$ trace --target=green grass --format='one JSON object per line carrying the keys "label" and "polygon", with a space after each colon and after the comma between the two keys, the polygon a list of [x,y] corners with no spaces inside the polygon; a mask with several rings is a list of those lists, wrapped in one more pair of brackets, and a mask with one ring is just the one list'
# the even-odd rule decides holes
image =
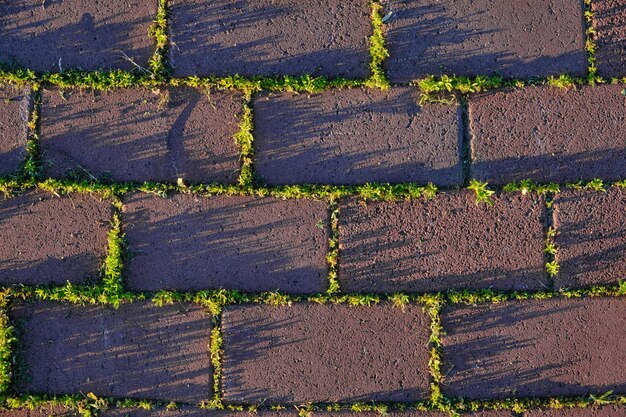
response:
{"label": "green grass", "polygon": [[221,393],[222,365],[223,343],[223,339],[221,325],[221,315],[212,317],[213,327],[211,331],[209,349],[213,374],[213,397],[207,405],[209,408],[218,409],[224,408]]}
{"label": "green grass", "polygon": [[474,190],[476,197],[476,204],[485,203],[490,205],[494,205],[491,197],[496,192],[488,188],[488,182],[482,182],[474,179],[469,182],[468,190]]}
{"label": "green grass", "polygon": [[149,34],[155,41],[156,46],[155,51],[149,61],[149,66],[151,75],[154,79],[163,80],[169,75],[169,70],[167,62],[168,45],[167,26],[168,9],[167,0],[158,0],[158,9],[156,18],[150,28]]}
{"label": "green grass", "polygon": [[584,8],[585,26],[586,24],[585,33],[586,38],[585,41],[585,49],[587,53],[588,71],[587,81],[591,84],[598,82],[602,82],[602,80],[597,74],[596,60],[595,56],[596,52],[596,46],[595,42],[596,32],[593,26],[593,21],[592,0],[584,0]]}
{"label": "green grass", "polygon": [[549,227],[547,231],[547,235],[545,243],[544,253],[545,253],[547,258],[546,267],[546,271],[550,279],[554,279],[558,274],[560,267],[557,257],[558,253],[558,248],[556,244],[555,239],[557,232],[555,228]]}
{"label": "green grass", "polygon": [[329,201],[330,223],[330,236],[328,242],[328,251],[326,256],[328,267],[328,286],[327,293],[330,294],[338,293],[340,290],[340,285],[338,279],[339,242],[339,217],[340,213],[338,203],[334,198]]}
{"label": "green grass", "polygon": [[32,107],[28,123],[28,132],[26,148],[27,156],[23,163],[21,170],[24,177],[34,180],[40,175],[40,164],[39,157],[40,153],[39,144],[39,117],[41,106],[41,86],[38,82],[31,85],[32,95]]}
{"label": "green grass", "polygon": [[240,149],[241,169],[238,181],[239,185],[244,189],[249,188],[253,185],[254,181],[253,162],[253,136],[252,132],[253,128],[253,121],[252,98],[249,94],[244,97],[244,103],[242,107],[242,114],[238,132],[234,134],[234,139]]}
{"label": "green grass", "polygon": [[369,47],[371,59],[370,66],[370,70],[371,74],[369,79],[365,81],[365,86],[371,88],[388,89],[390,85],[384,72],[383,64],[385,59],[389,57],[389,53],[386,47],[385,42],[382,15],[382,6],[378,0],[370,0],[371,7],[372,33],[369,39],[370,47]]}

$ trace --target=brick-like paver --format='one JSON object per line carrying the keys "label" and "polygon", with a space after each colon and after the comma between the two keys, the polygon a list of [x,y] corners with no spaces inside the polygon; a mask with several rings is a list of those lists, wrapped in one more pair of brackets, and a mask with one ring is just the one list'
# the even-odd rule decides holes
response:
{"label": "brick-like paver", "polygon": [[43,94],[41,140],[44,170],[47,175],[57,178],[72,172],[85,177],[107,177],[121,181],[161,181],[176,182],[178,178],[195,183],[207,183],[212,182],[233,183],[237,182],[239,166],[239,150],[232,135],[237,132],[242,102],[241,94],[214,91],[209,94],[190,88],[172,88],[156,93],[146,88],[112,90],[108,92],[71,90],[65,91],[45,90]]}
{"label": "brick-like paver", "polygon": [[506,77],[524,78],[566,73],[583,77],[586,73],[586,56],[584,46],[584,29],[581,0],[534,0],[522,2],[483,0],[444,0],[435,2],[427,0],[383,0],[385,14],[392,13],[386,24],[386,36],[390,56],[386,61],[386,69],[392,82],[406,82],[432,74],[479,75],[501,74]]}
{"label": "brick-like paver", "polygon": [[545,216],[543,200],[529,195],[505,194],[493,198],[494,205],[476,204],[474,193],[469,191],[441,193],[429,201],[418,200],[385,202],[368,202],[349,200],[341,204],[339,217],[340,243],[339,281],[343,290],[349,292],[443,291],[452,288],[515,290],[543,289],[548,284],[545,272],[543,249]]}
{"label": "brick-like paver", "polygon": [[9,408],[5,409],[0,409],[0,417],[79,417],[79,412],[60,406],[43,406],[36,408],[23,408],[13,409]]}
{"label": "brick-like paver", "polygon": [[372,33],[368,0],[357,0],[346,2],[339,0],[266,0],[244,1],[216,0],[208,3],[202,0],[173,0],[170,8],[171,22],[171,58],[175,76],[206,75],[224,76],[237,74],[245,76],[262,75],[301,75],[307,73],[317,76],[363,78],[368,77],[370,56],[367,37]]}
{"label": "brick-like paver", "polygon": [[626,297],[609,297],[605,298],[588,298],[511,301],[498,304],[483,304],[475,306],[449,306],[444,309],[442,323],[445,334],[443,338],[443,372],[445,376],[443,391],[446,395],[480,399],[515,397],[544,397],[601,394],[611,390],[617,393],[626,393],[626,374],[622,371],[626,365],[624,330],[626,326]]}
{"label": "brick-like paver", "polygon": [[427,398],[429,385],[428,362],[428,319],[421,306],[407,306],[404,311],[386,304],[360,308],[343,305],[299,303],[290,306],[246,305],[227,307],[223,315],[224,347],[223,381],[224,400],[229,403],[283,403],[379,401],[393,401],[408,402]]}
{"label": "brick-like paver", "polygon": [[147,32],[156,15],[158,2],[143,0],[113,0],[101,1],[79,0],[48,1],[34,0],[8,0],[0,2],[0,61],[14,63],[36,71],[52,71],[61,72],[70,68],[78,68],[84,70],[111,69],[137,70],[137,66],[147,68],[149,59],[155,49],[154,42]]}
{"label": "brick-like paver", "polygon": [[554,215],[558,231],[555,241],[558,246],[558,262],[561,268],[555,280],[555,286],[559,288],[572,288],[615,283],[626,278],[626,231],[624,227],[626,223],[626,189],[611,187],[607,192],[565,190],[555,196]]}
{"label": "brick-like paver", "polygon": [[137,193],[126,199],[123,214],[124,227],[130,251],[127,282],[135,290],[156,290],[161,289],[194,290],[224,288],[252,291],[280,290],[292,293],[308,293],[323,292],[327,286],[327,263],[325,258],[328,245],[328,214],[325,202],[302,199],[294,200],[242,197],[201,197],[179,194],[166,199],[153,195]]}
{"label": "brick-like paver", "polygon": [[18,356],[29,373],[18,381],[18,389],[22,392],[57,394],[93,392],[96,396],[110,396],[128,398],[140,398],[197,403],[212,396],[211,368],[208,347],[211,328],[211,319],[200,306],[182,304],[160,307],[146,301],[120,305],[119,309],[96,306],[79,306],[48,302],[20,303],[10,311],[10,315],[20,334],[20,348]]}
{"label": "brick-like paver", "polygon": [[270,184],[320,183],[327,184],[356,184],[370,182],[431,182],[443,186],[462,185],[463,179],[460,153],[461,133],[461,118],[459,105],[430,105],[422,107],[418,105],[419,91],[413,87],[397,87],[384,92],[376,89],[332,90],[313,95],[286,93],[259,95],[254,102],[255,118],[255,170]]}
{"label": "brick-like paver", "polygon": [[563,182],[601,178],[605,180],[616,180],[626,177],[626,131],[623,127],[626,122],[626,102],[621,85],[597,85],[563,89],[552,87],[528,87],[523,89],[491,92],[472,97],[469,102],[469,115],[472,140],[472,176],[493,183],[501,184],[516,180],[531,179],[541,182]]}
{"label": "brick-like paver", "polygon": [[603,77],[622,77],[626,76],[626,8],[623,0],[592,0],[591,5],[593,13],[593,26],[595,30],[594,41],[596,46],[595,57],[599,75]]}
{"label": "brick-like paver", "polygon": [[112,207],[110,202],[102,201],[98,196],[86,194],[73,194],[59,198],[49,193],[31,191],[9,198],[0,198],[0,284],[63,284],[67,282],[78,283],[97,280],[99,276],[99,269],[106,255],[107,245],[107,234],[112,216]]}
{"label": "brick-like paver", "polygon": [[537,409],[526,411],[523,415],[523,417],[618,417],[626,415],[626,407],[615,405],[607,405],[602,407],[596,406],[592,406],[585,408],[577,408],[545,409]]}
{"label": "brick-like paver", "polygon": [[24,160],[26,156],[26,147],[28,132],[28,124],[32,107],[32,102],[29,88],[20,88],[9,85],[4,85],[0,84],[0,175],[5,175],[16,171]]}
{"label": "brick-like paver", "polygon": [[202,408],[194,406],[179,406],[173,409],[169,409],[161,407],[148,410],[137,408],[110,408],[99,413],[102,417],[253,417],[298,417],[298,412],[294,409],[288,409],[277,411],[269,410],[241,411],[219,410]]}

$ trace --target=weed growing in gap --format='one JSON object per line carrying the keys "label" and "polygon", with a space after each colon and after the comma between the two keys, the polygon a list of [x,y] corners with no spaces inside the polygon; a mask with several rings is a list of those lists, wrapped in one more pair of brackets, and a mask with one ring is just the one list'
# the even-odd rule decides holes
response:
{"label": "weed growing in gap", "polygon": [[529,179],[526,180],[514,181],[505,185],[503,188],[503,192],[521,192],[522,195],[525,195],[529,193],[536,193],[540,195],[544,195],[550,193],[557,193],[561,190],[559,184],[553,183],[542,184],[538,184]]}
{"label": "weed growing in gap", "polygon": [[493,202],[490,197],[495,193],[495,191],[488,189],[488,183],[479,181],[475,179],[471,179],[468,189],[474,191],[476,195],[476,204],[479,204],[483,202],[493,206]]}
{"label": "weed growing in gap", "polygon": [[156,18],[149,30],[149,35],[155,39],[156,49],[149,61],[149,66],[153,78],[160,80],[164,79],[169,73],[166,60],[168,43],[167,30],[167,0],[159,0],[158,5],[158,9]]}
{"label": "weed growing in gap", "polygon": [[547,256],[546,269],[547,275],[553,280],[558,274],[560,267],[557,260],[558,248],[555,241],[556,231],[553,227],[549,227],[547,231],[547,236],[546,238],[544,251]]}
{"label": "weed growing in gap", "polygon": [[365,86],[373,88],[379,88],[385,90],[391,86],[384,73],[383,64],[384,60],[389,57],[389,53],[386,47],[383,30],[382,6],[378,0],[371,0],[371,17],[373,32],[369,39],[370,45],[370,54],[371,58],[370,67],[371,75],[369,79],[365,82]]}
{"label": "weed growing in gap", "polygon": [[596,60],[595,56],[596,50],[596,46],[595,42],[596,32],[593,26],[593,21],[592,0],[584,0],[584,15],[586,27],[585,34],[586,37],[585,42],[585,48],[587,52],[588,72],[587,81],[591,84],[602,80],[597,76]]}
{"label": "weed growing in gap", "polygon": [[10,385],[12,373],[12,364],[13,346],[16,340],[14,328],[9,323],[9,319],[6,313],[9,295],[9,290],[5,289],[0,292],[0,393],[6,392]]}
{"label": "weed growing in gap", "polygon": [[213,329],[211,330],[210,341],[210,346],[209,346],[211,362],[213,370],[213,389],[214,395],[208,405],[211,408],[221,409],[224,407],[222,402],[220,382],[222,375],[222,359],[223,339],[221,325],[221,315],[213,317]]}
{"label": "weed growing in gap", "polygon": [[331,198],[329,202],[330,220],[330,224],[331,228],[330,235],[328,242],[328,251],[326,257],[329,271],[328,274],[328,285],[327,294],[333,294],[339,292],[340,286],[338,279],[339,242],[339,208],[336,200]]}
{"label": "weed growing in gap", "polygon": [[475,78],[451,76],[444,75],[440,77],[436,77],[431,75],[413,83],[420,89],[420,99],[419,104],[432,103],[452,104],[455,100],[452,93],[457,92],[463,94],[478,92],[501,87],[505,85],[503,78],[498,76],[478,76]]}

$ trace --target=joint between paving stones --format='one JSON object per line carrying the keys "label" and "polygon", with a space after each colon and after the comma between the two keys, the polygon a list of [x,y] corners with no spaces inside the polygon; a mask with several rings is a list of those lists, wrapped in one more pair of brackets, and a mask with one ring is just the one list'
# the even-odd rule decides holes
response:
{"label": "joint between paving stones", "polygon": [[363,84],[368,87],[378,88],[384,90],[389,88],[390,84],[384,71],[383,64],[386,58],[390,56],[385,44],[384,27],[382,12],[382,6],[379,0],[370,0],[372,29],[372,34],[369,39],[370,44],[369,48],[371,57],[370,68],[371,73],[370,78]]}
{"label": "joint between paving stones", "polygon": [[591,84],[601,79],[597,75],[596,59],[595,57],[596,49],[596,45],[595,40],[596,32],[593,26],[593,17],[592,0],[584,0],[583,5],[583,9],[585,25],[585,49],[587,54],[588,68],[588,75],[587,79]]}
{"label": "joint between paving stones", "polygon": [[340,247],[339,238],[339,221],[340,211],[338,203],[336,199],[330,197],[329,202],[330,236],[328,242],[327,262],[328,266],[328,285],[327,294],[334,294],[340,292],[340,285],[338,277],[338,267]]}
{"label": "joint between paving stones", "polygon": [[167,31],[169,14],[168,13],[168,0],[158,0],[158,7],[156,17],[148,33],[155,39],[155,51],[149,61],[149,66],[153,77],[158,80],[163,80],[167,78],[171,72],[169,67],[168,50],[169,41]]}
{"label": "joint between paving stones", "polygon": [[213,396],[206,406],[210,408],[223,409],[224,407],[222,399],[223,398],[222,385],[222,369],[223,347],[222,314],[213,315],[212,320],[212,326],[210,340],[210,346],[209,346],[213,377]]}
{"label": "joint between paving stones", "polygon": [[22,175],[27,178],[34,179],[40,177],[40,151],[39,147],[41,104],[41,84],[35,83],[31,86],[30,95],[30,105],[31,107],[29,116],[26,149],[26,158],[23,163],[21,170]]}
{"label": "joint between paving stones", "polygon": [[470,121],[468,101],[466,97],[461,97],[459,98],[461,109],[461,149],[460,160],[461,160],[463,175],[463,187],[469,187],[471,179],[472,149],[473,139],[470,126]]}
{"label": "joint between paving stones", "polygon": [[239,186],[245,189],[251,188],[254,184],[253,156],[254,150],[253,145],[254,141],[253,132],[253,110],[252,105],[253,94],[245,91],[243,100],[242,109],[241,120],[239,124],[239,131],[234,134],[234,139],[239,148],[240,152],[241,166],[238,181]]}
{"label": "joint between paving stones", "polygon": [[545,195],[546,213],[546,226],[545,249],[544,248],[546,265],[545,266],[549,287],[552,291],[554,288],[554,281],[559,272],[560,267],[558,261],[558,247],[556,243],[556,234],[558,233],[556,228],[554,212],[554,197],[555,193],[550,192]]}

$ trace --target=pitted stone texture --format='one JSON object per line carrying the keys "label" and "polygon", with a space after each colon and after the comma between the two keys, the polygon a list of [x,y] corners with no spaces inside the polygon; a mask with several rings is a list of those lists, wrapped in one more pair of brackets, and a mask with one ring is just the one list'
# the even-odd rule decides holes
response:
{"label": "pitted stone texture", "polygon": [[76,68],[84,70],[113,69],[132,70],[137,71],[138,67],[147,68],[149,59],[155,50],[154,41],[147,31],[157,14],[157,2],[148,0],[50,0],[43,2],[39,0],[3,0],[0,4],[0,61],[11,63],[40,72],[48,71],[61,72],[70,68]]}
{"label": "pitted stone texture", "polygon": [[464,182],[460,155],[461,139],[461,114],[459,104],[418,106],[419,91],[412,87],[399,87],[384,91],[373,89],[335,89],[314,95],[287,93],[263,94],[255,98],[255,170],[270,184],[320,183],[325,184],[361,184],[371,182],[402,182],[433,183],[440,186],[459,186]]}
{"label": "pitted stone texture", "polygon": [[189,406],[183,405],[170,410],[165,407],[153,408],[149,410],[138,408],[110,408],[100,411],[99,415],[103,417],[250,417],[254,416],[263,417],[298,417],[298,412],[294,409],[289,409],[277,411],[269,410],[259,410],[252,412],[248,411],[212,410],[195,406]]}
{"label": "pitted stone texture", "polygon": [[626,393],[626,374],[622,371],[626,365],[624,330],[626,326],[626,298],[622,297],[584,298],[510,301],[496,304],[489,303],[473,306],[457,305],[444,308],[442,315],[443,337],[443,393],[450,396],[480,399],[573,396],[594,394],[599,395],[613,390],[616,395]]}
{"label": "pitted stone texture", "polygon": [[47,90],[43,91],[41,142],[45,174],[57,178],[72,174],[89,177],[110,178],[120,181],[159,181],[176,182],[179,177],[190,183],[207,183],[211,182],[236,183],[240,165],[238,148],[232,136],[238,131],[238,115],[241,111],[242,97],[237,93],[212,91],[210,95],[192,88],[171,88],[158,93],[142,88],[112,90],[108,92],[72,90],[68,91]]}
{"label": "pitted stone texture", "polygon": [[301,404],[311,402],[363,402],[372,401],[409,402],[426,399],[429,393],[428,349],[429,327],[427,315],[419,305],[406,306],[403,311],[388,304],[357,308],[346,305],[307,303],[298,303],[289,306],[241,305],[225,307],[223,318],[224,358],[222,382],[225,402],[232,403]]}
{"label": "pitted stone texture", "polygon": [[202,76],[212,75],[223,76],[238,74],[243,76],[266,75],[295,75],[310,74],[316,76],[358,78],[368,78],[370,60],[368,38],[372,30],[368,0],[343,1],[339,0],[173,0],[170,9],[170,20],[171,58],[175,77],[195,75]]}
{"label": "pitted stone texture", "polygon": [[99,277],[100,266],[106,255],[107,245],[107,234],[111,227],[112,207],[110,202],[101,200],[98,196],[86,194],[72,194],[60,198],[49,193],[30,191],[23,194],[0,200],[0,285],[21,284],[33,285],[42,284],[57,284],[95,282]]}
{"label": "pitted stone texture", "polygon": [[26,157],[26,147],[28,135],[28,124],[32,107],[32,103],[30,89],[26,87],[16,87],[9,85],[0,85],[0,175],[6,175],[16,172]]}
{"label": "pitted stone texture", "polygon": [[81,415],[76,411],[60,406],[43,406],[31,409],[29,408],[7,409],[0,409],[0,417],[78,417]]}
{"label": "pitted stone texture", "polygon": [[572,288],[614,284],[626,278],[626,220],[626,189],[611,187],[605,192],[564,190],[556,195],[554,201],[554,211],[557,234],[555,239],[558,249],[557,259],[561,269],[553,281],[557,288]]}
{"label": "pitted stone texture", "polygon": [[291,293],[313,293],[326,291],[327,283],[328,212],[325,202],[312,200],[214,196],[205,198],[191,195],[176,194],[166,199],[154,195],[137,193],[125,199],[123,220],[130,258],[128,262],[127,283],[134,290],[153,291],[164,289],[190,291],[223,288],[254,292],[279,290]]}
{"label": "pitted stone texture", "polygon": [[592,0],[591,5],[593,13],[593,26],[595,30],[594,41],[596,48],[595,52],[596,64],[599,76],[609,78],[626,76],[626,5],[623,0]]}
{"label": "pitted stone texture", "polygon": [[150,301],[138,301],[131,304],[123,304],[117,309],[100,306],[78,306],[50,302],[20,303],[10,311],[10,315],[20,334],[20,358],[28,369],[29,378],[19,383],[19,392],[55,394],[93,393],[99,397],[134,398],[197,403],[212,398],[212,375],[208,348],[211,330],[211,318],[201,307],[189,304],[181,304],[158,307]]}
{"label": "pitted stone texture", "polygon": [[584,408],[573,408],[551,409],[535,409],[527,411],[523,414],[523,417],[620,417],[626,415],[626,409],[624,406],[614,405],[606,405],[600,407],[596,406],[592,406]]}
{"label": "pitted stone texture", "polygon": [[521,89],[490,92],[471,97],[469,103],[469,116],[472,140],[472,177],[495,184],[503,184],[517,180],[530,179],[540,182],[571,182],[601,178],[605,180],[616,180],[626,178],[626,128],[626,101],[620,85],[597,85],[563,89],[552,87],[529,87]]}
{"label": "pitted stone texture", "polygon": [[523,2],[502,0],[383,0],[385,14],[393,13],[386,23],[386,42],[390,55],[385,61],[385,67],[392,82],[407,82],[433,74],[463,75],[468,76],[500,74],[508,78],[541,77],[564,73],[576,76],[586,76],[587,70],[582,2],[578,0],[532,0]]}
{"label": "pitted stone texture", "polygon": [[468,191],[442,193],[430,200],[421,200],[378,202],[347,200],[340,205],[339,226],[340,248],[339,279],[342,290],[349,292],[395,292],[400,291],[419,292],[444,291],[453,288],[461,289],[532,290],[544,289],[548,283],[544,268],[544,232],[545,216],[544,201],[529,195],[503,193],[493,198],[494,205],[476,204],[475,193]]}

